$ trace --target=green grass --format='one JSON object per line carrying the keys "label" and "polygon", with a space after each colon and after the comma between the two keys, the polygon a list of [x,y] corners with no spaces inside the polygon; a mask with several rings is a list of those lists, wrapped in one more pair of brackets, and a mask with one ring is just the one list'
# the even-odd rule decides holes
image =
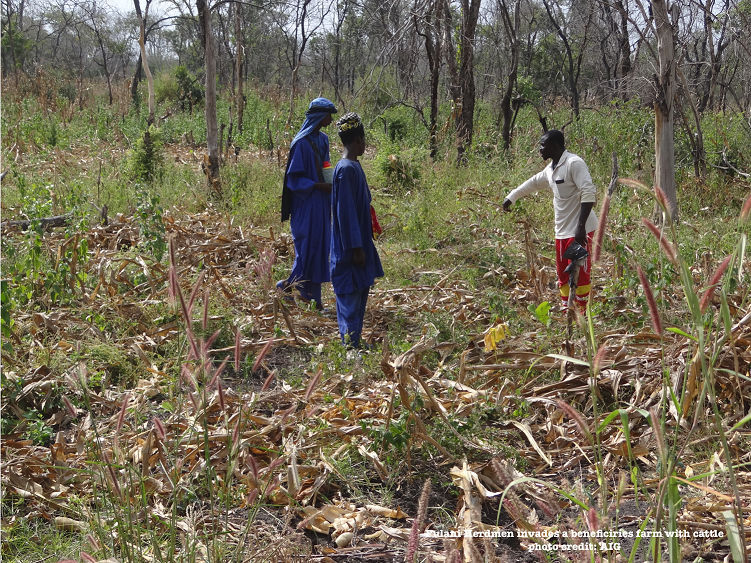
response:
{"label": "green grass", "polygon": [[[81,551],[93,552],[85,539],[85,535],[77,532],[70,532],[57,529],[41,518],[31,519],[20,517],[10,525],[3,524],[2,537],[2,547],[3,561],[10,563],[27,563],[46,559],[53,555],[58,559],[77,559]],[[4,519],[9,518],[14,509],[8,509],[4,502],[3,511]]]}

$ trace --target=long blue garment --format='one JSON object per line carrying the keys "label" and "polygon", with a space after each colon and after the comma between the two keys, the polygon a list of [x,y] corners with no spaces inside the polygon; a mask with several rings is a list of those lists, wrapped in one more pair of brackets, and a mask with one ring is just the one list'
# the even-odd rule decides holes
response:
{"label": "long blue garment", "polygon": [[[362,167],[358,161],[343,159],[335,167],[332,190],[331,268],[331,279],[335,294],[348,294],[373,286],[376,277],[382,277],[384,273],[372,236],[372,227],[370,211],[371,194]],[[352,263],[352,252],[353,248],[362,248],[365,254],[365,264],[362,268]]]}
{"label": "long blue garment", "polygon": [[360,348],[362,331],[370,287],[345,294],[339,293],[336,294],[336,312],[340,335],[343,344],[356,348]]}
{"label": "long blue garment", "polygon": [[[319,181],[319,162],[307,138],[318,148],[322,162],[330,160],[328,136],[320,131],[314,131],[292,148],[287,176],[287,185],[292,194],[290,226],[295,248],[295,259],[288,282],[306,281],[315,284],[330,281],[329,262],[330,229],[331,219],[331,195],[313,188],[314,184]],[[320,286],[317,295],[320,302]]]}

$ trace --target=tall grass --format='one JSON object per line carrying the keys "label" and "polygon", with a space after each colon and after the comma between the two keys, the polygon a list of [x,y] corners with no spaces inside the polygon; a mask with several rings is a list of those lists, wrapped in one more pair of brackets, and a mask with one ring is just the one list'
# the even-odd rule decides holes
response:
{"label": "tall grass", "polygon": [[[667,261],[663,268],[675,268],[679,276],[686,314],[682,316],[686,324],[680,327],[665,327],[652,287],[641,265],[634,263],[646,299],[649,318],[662,350],[661,389],[658,403],[646,411],[635,405],[601,413],[601,401],[597,382],[601,367],[607,359],[606,347],[596,348],[597,337],[590,307],[587,312],[585,329],[588,361],[566,358],[570,361],[588,366],[589,376],[591,419],[563,400],[557,400],[557,407],[573,421],[583,443],[593,454],[592,462],[598,486],[597,495],[586,501],[552,483],[537,479],[499,477],[499,483],[505,484],[504,497],[515,498],[512,489],[533,481],[548,487],[581,508],[583,525],[593,528],[609,521],[609,505],[620,506],[628,477],[623,473],[616,489],[609,490],[601,433],[615,423],[624,436],[630,476],[636,502],[643,505],[644,518],[640,530],[652,528],[648,549],[651,561],[679,561],[683,559],[682,542],[685,532],[679,515],[691,491],[719,494],[699,482],[710,473],[682,478],[678,468],[697,434],[711,428],[724,458],[724,464],[718,473],[727,480],[733,506],[723,513],[726,523],[725,534],[729,541],[732,560],[736,563],[745,561],[744,509],[737,477],[738,463],[728,444],[728,413],[723,411],[717,396],[718,376],[729,378],[732,387],[737,387],[732,379],[745,378],[742,374],[719,368],[718,364],[726,345],[732,344],[734,327],[729,305],[730,290],[747,281],[748,276],[745,258],[748,236],[745,227],[751,207],[751,195],[744,203],[737,221],[736,242],[731,253],[722,260],[707,279],[698,283],[692,268],[695,264],[681,253],[678,228],[668,220],[665,195],[658,188],[652,190],[636,180],[624,179],[624,184],[651,195],[662,212],[665,223],[660,228],[645,218],[642,223]],[[629,416],[635,409],[651,427],[656,454],[656,485],[651,495],[633,452]],[[688,340],[685,367],[676,384],[664,362],[667,351],[666,332],[677,334]],[[628,557],[629,562],[640,560],[641,538],[636,538]],[[524,527],[524,515],[512,509],[513,503],[506,508],[520,526]],[[748,292],[742,294],[743,301],[734,303],[738,311],[744,311],[748,305]],[[749,421],[747,416],[734,424],[736,428]],[[604,231],[607,223],[603,220],[599,228]]]}
{"label": "tall grass", "polygon": [[[91,523],[98,556],[113,556],[125,561],[191,562],[205,560],[244,561],[244,546],[275,471],[284,467],[284,457],[277,457],[267,468],[260,468],[252,455],[244,451],[244,458],[250,461],[253,486],[244,494],[248,517],[240,541],[227,535],[226,521],[239,502],[235,471],[243,449],[240,438],[247,424],[242,409],[228,406],[222,376],[232,357],[237,369],[241,360],[240,339],[236,337],[233,353],[220,361],[209,352],[220,331],[207,335],[209,296],[202,273],[193,284],[189,295],[183,292],[177,272],[174,242],[170,240],[169,295],[172,306],[181,316],[184,357],[180,361],[180,377],[175,383],[177,410],[166,425],[157,414],[146,420],[136,449],[128,451],[134,443],[132,430],[127,440],[123,436],[124,429],[143,406],[132,404],[131,393],[125,393],[112,432],[93,420],[94,440],[90,445],[90,459],[98,460],[92,467],[95,503]],[[88,413],[92,411],[85,367],[82,367],[80,382]],[[218,455],[214,442],[218,432],[227,442]],[[198,322],[194,320],[198,302],[203,302]],[[185,464],[193,464],[193,469],[185,473]],[[175,424],[175,420],[184,420],[185,424]]]}

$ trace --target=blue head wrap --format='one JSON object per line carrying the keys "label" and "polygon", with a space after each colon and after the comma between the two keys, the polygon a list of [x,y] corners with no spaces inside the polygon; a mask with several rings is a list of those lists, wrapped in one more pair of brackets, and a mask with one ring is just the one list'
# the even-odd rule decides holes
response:
{"label": "blue head wrap", "polygon": [[317,128],[323,119],[327,116],[333,113],[338,113],[334,103],[325,98],[317,98],[312,100],[306,113],[306,117],[300,129],[290,144],[290,149],[294,146],[296,142],[305,137]]}

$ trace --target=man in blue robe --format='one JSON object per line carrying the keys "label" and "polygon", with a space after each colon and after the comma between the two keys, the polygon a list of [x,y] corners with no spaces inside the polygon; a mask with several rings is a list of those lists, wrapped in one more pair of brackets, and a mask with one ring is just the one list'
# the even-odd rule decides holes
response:
{"label": "man in blue robe", "polygon": [[330,167],[329,141],[327,135],[319,130],[332,122],[331,115],[337,111],[333,103],[326,98],[316,98],[311,102],[303,125],[291,143],[282,196],[282,221],[289,219],[296,254],[290,277],[277,283],[277,288],[288,293],[295,287],[303,300],[315,303],[318,309],[322,309],[321,294],[321,284],[330,280],[329,261],[331,206],[331,183],[324,180],[323,169]]}
{"label": "man in blue robe", "polygon": [[337,122],[338,132],[344,146],[343,157],[335,167],[332,188],[331,272],[331,279],[336,298],[336,309],[340,335],[343,343],[354,348],[360,348],[363,323],[370,288],[375,282],[375,277],[382,277],[384,273],[373,239],[371,215],[370,211],[371,195],[364,172],[358,159],[365,151],[365,138],[363,125],[357,113],[348,113]]}

